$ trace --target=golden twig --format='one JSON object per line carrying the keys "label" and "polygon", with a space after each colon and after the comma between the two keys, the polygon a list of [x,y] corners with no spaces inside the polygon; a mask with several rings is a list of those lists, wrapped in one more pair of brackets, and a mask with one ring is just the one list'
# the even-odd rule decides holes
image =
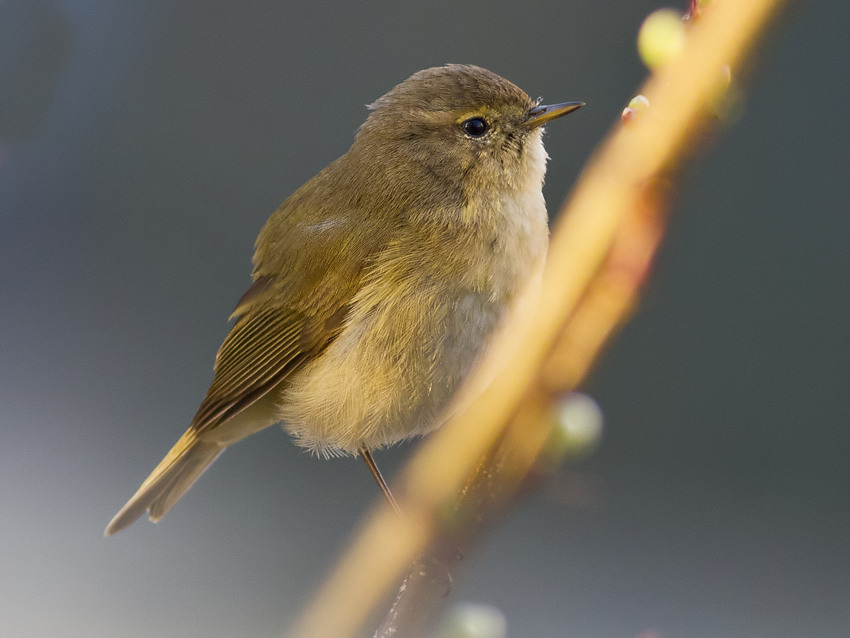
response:
{"label": "golden twig", "polygon": [[[546,419],[553,397],[579,383],[611,333],[630,311],[640,282],[662,233],[663,219],[657,199],[657,178],[676,163],[698,118],[712,100],[724,65],[736,65],[781,4],[780,0],[715,1],[690,30],[682,55],[652,75],[641,91],[652,106],[627,126],[617,126],[585,170],[560,214],[552,240],[543,279],[540,308],[529,325],[509,324],[502,330],[488,355],[489,362],[507,362],[485,392],[423,443],[393,488],[405,516],[397,516],[388,506],[380,505],[366,521],[336,568],[290,633],[299,638],[343,638],[356,634],[408,568],[437,538],[455,537],[445,529],[458,521],[445,513],[464,510],[466,520],[475,520],[483,500],[468,497],[468,489],[497,487],[503,504],[514,492],[537,457],[547,437]],[[481,387],[485,365],[467,385]],[[467,499],[460,497],[466,485]]]}

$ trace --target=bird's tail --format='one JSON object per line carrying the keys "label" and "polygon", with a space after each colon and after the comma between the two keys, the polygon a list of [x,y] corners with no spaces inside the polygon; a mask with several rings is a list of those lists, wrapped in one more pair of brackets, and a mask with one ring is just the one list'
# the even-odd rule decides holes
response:
{"label": "bird's tail", "polygon": [[130,499],[112,519],[105,530],[105,535],[111,535],[127,527],[147,510],[151,521],[156,522],[178,501],[225,448],[216,442],[199,440],[195,431],[190,429],[183,435]]}

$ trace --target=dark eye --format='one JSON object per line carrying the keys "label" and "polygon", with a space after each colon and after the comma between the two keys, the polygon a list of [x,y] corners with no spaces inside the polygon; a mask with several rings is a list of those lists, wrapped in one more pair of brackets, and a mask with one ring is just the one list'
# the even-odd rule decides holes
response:
{"label": "dark eye", "polygon": [[467,120],[462,123],[462,128],[465,133],[471,137],[481,137],[488,131],[490,127],[488,123],[484,118],[478,117],[474,117]]}

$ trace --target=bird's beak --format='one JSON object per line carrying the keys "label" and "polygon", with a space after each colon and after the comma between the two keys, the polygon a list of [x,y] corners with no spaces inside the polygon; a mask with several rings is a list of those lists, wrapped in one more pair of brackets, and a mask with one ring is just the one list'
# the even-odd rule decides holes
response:
{"label": "bird's beak", "polygon": [[522,126],[530,128],[536,128],[550,121],[568,114],[577,110],[586,104],[580,101],[571,101],[562,103],[550,105],[539,105],[529,110],[527,119]]}

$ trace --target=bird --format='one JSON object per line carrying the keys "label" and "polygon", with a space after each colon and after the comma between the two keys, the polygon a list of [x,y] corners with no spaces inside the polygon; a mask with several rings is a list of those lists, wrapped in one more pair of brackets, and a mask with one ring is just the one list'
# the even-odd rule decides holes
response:
{"label": "bird", "polygon": [[106,527],[106,536],[122,530],[146,512],[154,523],[163,517],[228,446],[279,422],[298,445],[321,457],[361,456],[390,504],[398,507],[370,452],[434,430],[445,420],[440,416],[476,363],[525,283],[545,258],[548,242],[548,219],[542,191],[547,159],[542,140],[543,125],[585,105],[577,100],[544,106],[503,77],[475,65],[450,64],[418,71],[368,106],[369,116],[359,128],[349,149],[286,199],[268,219],[256,240],[251,286],[239,300],[230,319],[236,321],[216,354],[212,384],[186,431]]}

